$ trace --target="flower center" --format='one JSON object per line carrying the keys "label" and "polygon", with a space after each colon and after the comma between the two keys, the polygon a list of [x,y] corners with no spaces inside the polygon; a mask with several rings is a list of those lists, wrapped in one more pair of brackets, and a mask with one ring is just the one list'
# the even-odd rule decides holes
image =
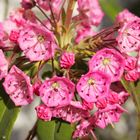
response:
{"label": "flower center", "polygon": [[104,64],[102,65],[108,65],[110,63],[110,59],[109,58],[105,58],[102,63]]}
{"label": "flower center", "polygon": [[59,84],[56,82],[52,84],[52,86],[53,90],[57,92],[59,87]]}
{"label": "flower center", "polygon": [[45,41],[45,37],[42,35],[38,35],[37,40],[41,43],[43,43]]}
{"label": "flower center", "polygon": [[89,79],[88,82],[89,85],[94,85],[95,83],[96,82],[92,79]]}

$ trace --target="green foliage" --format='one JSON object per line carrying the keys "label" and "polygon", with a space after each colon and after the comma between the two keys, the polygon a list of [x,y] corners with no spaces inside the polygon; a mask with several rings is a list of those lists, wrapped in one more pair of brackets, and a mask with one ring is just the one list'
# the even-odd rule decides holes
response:
{"label": "green foliage", "polygon": [[62,121],[56,120],[55,122],[55,120],[48,122],[46,122],[39,120],[37,124],[37,133],[39,140],[69,140],[73,139],[70,137],[72,137],[72,133],[74,130],[74,126]]}
{"label": "green foliage", "polygon": [[0,140],[10,140],[10,138],[13,126],[19,112],[19,108],[14,106],[13,102],[10,99],[7,94],[4,90],[1,83],[0,84]]}
{"label": "green foliage", "polygon": [[102,8],[107,16],[108,16],[113,22],[116,16],[122,9],[122,7],[118,4],[117,0],[100,0],[100,3]]}

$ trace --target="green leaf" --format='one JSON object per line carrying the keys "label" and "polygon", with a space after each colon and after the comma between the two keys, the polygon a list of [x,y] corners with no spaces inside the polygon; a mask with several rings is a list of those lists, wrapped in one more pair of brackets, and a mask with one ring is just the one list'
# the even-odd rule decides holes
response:
{"label": "green leaf", "polygon": [[46,140],[46,138],[49,140],[54,140],[55,126],[55,121],[47,122],[46,122],[39,120],[37,124],[37,133],[39,140]]}
{"label": "green leaf", "polygon": [[19,112],[19,108],[14,106],[13,102],[12,102],[7,94],[4,90],[2,86],[2,83],[0,83],[0,140],[10,140],[10,138],[13,126]]}
{"label": "green leaf", "polygon": [[103,10],[110,19],[114,21],[114,20],[116,16],[122,9],[122,7],[118,4],[117,0],[100,0],[100,4]]}
{"label": "green leaf", "polygon": [[72,133],[74,130],[74,126],[70,125],[70,124],[63,121],[57,120],[56,122],[55,120],[48,122],[46,122],[39,120],[37,126],[37,133],[39,140],[47,140],[45,139],[50,140],[71,140],[72,138]]}

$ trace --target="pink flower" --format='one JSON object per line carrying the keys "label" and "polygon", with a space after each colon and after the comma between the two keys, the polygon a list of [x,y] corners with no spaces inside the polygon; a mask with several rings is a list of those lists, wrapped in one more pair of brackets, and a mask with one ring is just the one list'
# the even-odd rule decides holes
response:
{"label": "pink flower", "polygon": [[137,58],[131,56],[127,56],[125,60],[125,70],[127,70],[127,71],[135,69],[136,67],[137,62]]}
{"label": "pink flower", "polygon": [[110,85],[110,78],[105,74],[101,72],[97,71],[95,72],[90,72],[85,75],[82,76],[79,81],[76,88],[77,88],[78,93],[85,101],[90,102],[96,102],[98,97],[99,98],[101,98],[99,97],[104,96],[107,94],[108,94],[108,90]]}
{"label": "pink flower", "polygon": [[78,0],[78,8],[80,19],[83,19],[83,22],[87,22],[88,24],[98,26],[100,23],[104,15],[104,14],[101,9],[99,4],[98,0],[94,0],[94,3],[93,0]]}
{"label": "pink flower", "polygon": [[[25,26],[28,26],[25,24],[31,24],[36,23],[36,17],[34,13],[29,9],[30,10],[26,10],[23,8],[18,8],[16,9],[11,12],[10,11],[10,15],[8,19],[7,20],[12,23],[16,25],[15,26],[19,29],[21,29]],[[7,25],[4,27],[8,29],[9,28]],[[10,24],[9,26],[11,26]]]}
{"label": "pink flower", "polygon": [[76,31],[77,29],[77,33],[76,37],[75,42],[78,43],[83,39],[86,37],[95,35],[95,33],[92,28],[88,25],[84,24],[86,25],[82,24],[79,24],[81,25],[78,25]]}
{"label": "pink flower", "polygon": [[[45,10],[50,11],[50,6],[51,5],[53,12],[53,13],[58,14],[61,8],[62,2],[62,0],[50,0],[52,1],[48,0],[43,1],[45,0],[36,0],[36,1],[40,7],[44,9]],[[49,6],[49,1],[50,3],[50,4]]]}
{"label": "pink flower", "polygon": [[119,13],[116,18],[116,22],[120,22],[125,24],[126,23],[136,19],[138,19],[138,17],[133,14],[129,11],[127,10],[129,9],[125,9]]}
{"label": "pink flower", "polygon": [[50,79],[46,79],[42,85],[41,86],[39,92],[40,90],[41,101],[42,99],[43,103],[49,107],[57,107],[68,105],[72,99],[74,94],[75,86],[69,79],[62,77],[54,77]]}
{"label": "pink flower", "polygon": [[107,96],[100,99],[96,102],[96,106],[98,109],[96,113],[94,115],[95,123],[98,127],[103,128],[105,128],[108,124],[112,124],[114,122],[118,122],[122,113],[127,111],[120,106],[127,100],[127,99],[129,95],[125,92],[120,92],[119,94],[113,91],[110,91],[108,95]]}
{"label": "pink flower", "polygon": [[75,57],[74,53],[70,52],[64,52],[61,57],[60,60],[60,65],[62,68],[69,69],[75,62]]}
{"label": "pink flower", "polygon": [[88,115],[90,115],[88,111],[83,108],[81,104],[81,106],[79,106],[79,101],[78,103],[78,107],[76,102],[76,100],[74,104],[72,101],[72,104],[62,107],[56,108],[53,110],[53,117],[60,118],[68,122],[73,123],[74,123],[82,119],[82,118],[86,118],[90,116]]}
{"label": "pink flower", "polygon": [[17,43],[17,42],[19,35],[19,31],[12,30],[9,37],[10,41]]}
{"label": "pink flower", "polygon": [[109,104],[113,105],[114,104],[119,104],[119,94],[113,91],[110,91],[110,94],[108,94],[107,99]]}
{"label": "pink flower", "polygon": [[41,105],[40,105],[35,108],[37,113],[38,118],[43,120],[46,121],[50,121],[52,117],[52,109],[48,107],[43,104]]}
{"label": "pink flower", "polygon": [[82,104],[84,108],[88,110],[92,110],[94,106],[94,103],[92,102],[86,102],[84,99],[82,103]]}
{"label": "pink flower", "polygon": [[8,71],[8,61],[6,59],[4,54],[2,50],[0,48],[0,80],[2,80],[2,78],[3,78],[7,75]]}
{"label": "pink flower", "polygon": [[14,31],[19,31],[22,27],[21,26],[17,26],[17,24],[11,20],[9,19],[8,19],[4,21],[3,24],[3,29],[5,33],[7,33],[8,36],[10,36],[11,32]]}
{"label": "pink flower", "polygon": [[10,20],[15,23],[16,23],[17,26],[20,27],[18,26],[23,26],[24,25],[26,21],[24,17],[23,16],[25,12],[25,9],[21,8],[18,8],[16,9],[11,12],[10,11],[9,20]]}
{"label": "pink flower", "polygon": [[135,20],[131,21],[126,24],[125,23],[121,29],[120,27],[120,30],[118,32],[118,37],[116,38],[118,42],[118,44],[120,51],[126,53],[134,51],[139,50],[140,42],[140,19]]}
{"label": "pink flower", "polygon": [[77,125],[76,128],[76,129],[73,134],[73,138],[79,138],[89,135],[89,134],[92,130],[94,127],[93,127],[91,122],[89,121],[91,120],[83,120],[80,122],[81,123]]}
{"label": "pink flower", "polygon": [[57,47],[54,40],[53,35],[50,31],[44,30],[45,29],[38,25],[34,26],[36,25],[32,26],[28,26],[25,28],[20,32],[18,42],[20,47],[23,51],[26,57],[30,59],[30,61],[36,61],[47,60],[53,57],[54,55],[55,48]]}
{"label": "pink flower", "polygon": [[23,8],[19,8],[11,12],[9,18],[2,23],[0,23],[1,29],[0,29],[1,31],[0,32],[4,32],[2,33],[4,34],[0,35],[0,45],[3,47],[14,48],[17,44],[17,42],[19,35],[20,32],[23,27],[28,24],[35,23],[36,21],[35,17],[32,11],[30,10],[24,10]]}
{"label": "pink flower", "polygon": [[22,7],[26,9],[30,9],[34,7],[36,3],[35,2],[34,0],[22,0],[21,5]]}
{"label": "pink flower", "polygon": [[99,51],[93,56],[89,62],[89,67],[90,71],[96,71],[98,70],[103,72],[107,74],[111,77],[111,80],[112,82],[120,80],[121,77],[124,71],[125,62],[123,56],[117,51],[113,49],[109,49],[105,48],[106,49],[103,49]]}
{"label": "pink flower", "polygon": [[136,69],[132,69],[134,70],[127,71],[125,74],[125,76],[124,76],[127,81],[135,81],[139,79],[140,75],[139,71],[138,73]]}
{"label": "pink flower", "polygon": [[3,84],[3,85],[5,89],[5,90],[17,107],[18,106],[26,105],[32,102],[33,98],[33,92],[32,85],[30,83],[30,78],[26,75],[21,70],[15,66],[13,66],[8,74],[5,78],[5,80]]}
{"label": "pink flower", "polygon": [[109,93],[107,97],[106,97],[109,104],[114,105],[112,104],[117,104],[121,105],[125,103],[129,96],[129,94],[127,92],[123,91],[122,91],[118,93],[114,92],[115,91],[110,91],[110,95]]}
{"label": "pink flower", "polygon": [[103,129],[109,124],[112,124],[114,122],[118,122],[120,119],[121,114],[124,112],[125,112],[127,111],[123,109],[120,105],[116,104],[112,105],[108,105],[106,108],[98,110],[94,115],[94,117],[96,121],[95,123],[96,125],[97,126]]}
{"label": "pink flower", "polygon": [[[95,103],[97,108],[99,109],[103,109],[107,107],[107,100],[104,96],[103,98],[99,98],[96,103]],[[108,96],[107,95],[107,97],[108,97]]]}
{"label": "pink flower", "polygon": [[36,81],[34,85],[33,86],[33,92],[38,96],[40,96],[39,90],[41,86],[42,82],[41,84],[41,81]]}
{"label": "pink flower", "polygon": [[9,47],[13,48],[15,45],[15,43],[10,41],[9,38],[9,36],[12,30],[15,30],[16,32],[17,28],[16,24],[10,21],[11,20],[7,20],[2,23],[0,23],[0,45],[2,48]]}
{"label": "pink flower", "polygon": [[119,99],[119,103],[120,105],[124,104],[130,95],[131,94],[129,94],[126,92],[123,91],[119,93],[118,97]]}
{"label": "pink flower", "polygon": [[5,44],[5,40],[9,39],[8,38],[8,35],[5,33],[4,28],[2,23],[0,21],[0,46],[4,46]]}

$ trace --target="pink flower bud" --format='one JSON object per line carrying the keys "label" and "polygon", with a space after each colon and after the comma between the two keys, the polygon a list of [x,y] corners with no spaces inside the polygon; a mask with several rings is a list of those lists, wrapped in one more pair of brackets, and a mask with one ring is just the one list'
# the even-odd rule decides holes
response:
{"label": "pink flower bud", "polygon": [[41,105],[40,105],[35,108],[37,113],[38,118],[41,119],[45,121],[50,121],[52,117],[52,112],[51,108],[49,108],[43,104]]}
{"label": "pink flower bud", "polygon": [[9,37],[10,41],[17,43],[17,42],[19,35],[19,31],[13,30],[12,30]]}
{"label": "pink flower bud", "polygon": [[136,68],[137,59],[135,57],[127,56],[125,60],[125,70],[130,71],[128,70],[132,70]]}
{"label": "pink flower bud", "polygon": [[134,81],[138,80],[138,79],[140,76],[139,72],[136,71],[136,69],[128,71],[127,72],[125,75],[125,79],[128,81]]}
{"label": "pink flower bud", "polygon": [[33,85],[33,92],[38,96],[40,96],[39,89],[40,88],[42,83],[40,82],[42,81],[38,81],[34,83],[36,84]]}
{"label": "pink flower bud", "polygon": [[75,62],[75,57],[74,53],[66,52],[64,52],[61,57],[60,60],[60,65],[62,68],[69,69]]}
{"label": "pink flower bud", "polygon": [[94,106],[94,103],[90,102],[85,102],[87,101],[83,100],[82,104],[84,108],[88,110],[92,110]]}
{"label": "pink flower bud", "polygon": [[22,0],[21,5],[24,9],[30,9],[34,7],[36,3],[35,2],[34,0]]}

